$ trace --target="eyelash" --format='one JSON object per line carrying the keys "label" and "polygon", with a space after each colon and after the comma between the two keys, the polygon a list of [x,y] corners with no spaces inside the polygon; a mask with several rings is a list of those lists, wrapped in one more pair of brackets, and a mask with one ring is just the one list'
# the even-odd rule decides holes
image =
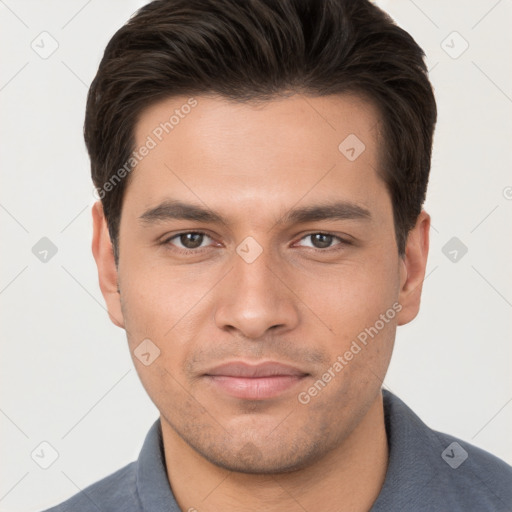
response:
{"label": "eyelash", "polygon": [[[325,253],[332,251],[340,250],[344,246],[352,245],[352,242],[344,239],[338,236],[328,232],[323,232],[315,231],[302,236],[299,241],[316,234],[331,236],[339,242],[333,246],[323,249],[312,247],[308,247],[309,250],[313,250],[314,252]],[[161,245],[169,246],[171,241],[183,235],[190,234],[199,234],[211,238],[209,234],[200,230],[196,230],[192,231],[186,231],[175,234],[165,239],[161,243]],[[203,247],[196,249],[183,249],[178,247],[172,246],[172,250],[177,252],[182,255],[191,255],[200,254],[210,247]]]}

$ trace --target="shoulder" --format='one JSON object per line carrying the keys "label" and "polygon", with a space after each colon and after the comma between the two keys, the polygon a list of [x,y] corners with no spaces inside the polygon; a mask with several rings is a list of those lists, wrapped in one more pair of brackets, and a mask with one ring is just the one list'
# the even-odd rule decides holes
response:
{"label": "shoulder", "polygon": [[432,512],[449,510],[453,512],[485,511],[502,512],[510,512],[512,503],[512,467],[493,455],[467,442],[450,435],[431,429],[406,405],[400,399],[384,390],[384,400],[386,423],[390,453],[386,480],[373,512],[396,509],[418,512]]}
{"label": "shoulder", "polygon": [[43,512],[112,512],[116,511],[131,512],[138,512],[142,510],[137,493],[136,479],[137,477],[136,462],[132,462],[108,476],[98,481],[82,490],[64,502],[56,506],[46,510]]}
{"label": "shoulder", "polygon": [[452,506],[451,510],[460,510],[455,505],[462,506],[462,510],[501,511],[510,511],[512,507],[512,467],[497,457],[469,443],[450,435],[429,429],[428,428],[432,446],[437,448],[440,461],[437,463],[438,473],[436,480],[436,492],[440,498],[444,495],[444,502]]}
{"label": "shoulder", "polygon": [[44,512],[141,512],[145,510],[163,510],[180,512],[172,493],[166,471],[160,420],[157,418],[148,432],[137,460],[129,464],[99,481],[85,488],[66,501]]}

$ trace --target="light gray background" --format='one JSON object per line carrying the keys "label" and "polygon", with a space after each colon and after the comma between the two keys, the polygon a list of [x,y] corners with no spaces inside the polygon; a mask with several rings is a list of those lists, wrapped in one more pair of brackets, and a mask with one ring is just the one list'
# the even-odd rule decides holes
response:
{"label": "light gray background", "polygon": [[[0,0],[2,62],[0,80],[1,133],[1,171],[0,211],[2,258],[0,273],[0,305],[2,313],[2,336],[0,425],[2,430],[0,489],[0,511],[31,511],[53,505],[136,458],[147,430],[158,414],[139,382],[127,350],[124,332],[111,324],[105,311],[90,250],[92,190],[82,128],[86,94],[108,39],[144,1],[136,0],[74,0],[70,1]],[[403,399],[433,428],[461,437],[512,463],[512,379],[511,375],[512,291],[512,176],[511,169],[512,119],[511,0],[447,1],[435,0],[390,0],[377,2],[425,48],[440,110],[426,210],[432,215],[431,247],[421,313],[412,324],[399,328],[393,361],[385,385]],[[42,469],[30,455],[45,440],[60,454],[48,469]],[[58,247],[58,253],[45,264],[35,257],[31,248],[45,235]],[[454,263],[441,250],[455,236],[467,246],[468,252]],[[46,30],[60,47],[46,60],[32,49],[31,44],[52,48],[49,37],[39,35]],[[469,48],[455,59],[465,45]]]}

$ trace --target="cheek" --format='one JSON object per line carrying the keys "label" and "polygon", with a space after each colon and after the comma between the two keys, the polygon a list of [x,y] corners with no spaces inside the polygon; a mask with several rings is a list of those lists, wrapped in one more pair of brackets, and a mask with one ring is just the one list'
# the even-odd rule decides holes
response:
{"label": "cheek", "polygon": [[181,369],[192,348],[183,341],[191,338],[190,327],[187,314],[191,312],[188,304],[193,298],[192,292],[189,297],[181,285],[177,286],[175,280],[170,281],[168,277],[158,275],[146,270],[121,287],[121,300],[127,338],[133,363],[143,386],[151,399],[161,411],[169,399],[176,407],[186,399],[178,382],[182,382]]}
{"label": "cheek", "polygon": [[329,364],[325,371],[331,370],[335,377],[325,374],[325,380],[332,379],[333,384],[318,402],[318,406],[325,401],[343,399],[356,400],[362,388],[375,391],[379,389],[387,369],[393,348],[396,331],[396,319],[401,307],[398,303],[399,279],[398,268],[392,258],[385,260],[375,255],[366,262],[357,262],[322,277],[316,284],[321,286],[322,293],[303,290],[304,295],[312,301],[310,306],[318,315],[323,322],[331,328],[331,332],[327,331],[322,344],[329,356]]}
{"label": "cheek", "polygon": [[173,331],[178,331],[187,325],[188,317],[195,309],[197,305],[211,286],[207,276],[192,272],[184,266],[172,268],[162,265],[145,267],[141,264],[125,268],[125,275],[129,278],[121,280],[121,296],[126,325],[129,332],[135,332],[153,336],[164,341],[172,336]]}
{"label": "cheek", "polygon": [[398,297],[399,287],[399,276],[397,268],[392,262],[384,263],[377,258],[366,264],[362,262],[355,262],[333,269],[329,272],[324,271],[313,279],[304,279],[302,286],[298,275],[296,285],[302,289],[301,296],[305,297],[308,305],[333,330],[335,335],[344,337],[357,334],[356,330],[361,330],[372,325],[394,304]]}
{"label": "cheek", "polygon": [[[183,368],[185,363],[197,349],[201,337],[197,334],[209,321],[208,291],[213,285],[201,272],[192,272],[184,266],[180,268],[171,268],[165,265],[147,266],[141,265],[132,267],[131,271],[127,264],[123,270],[128,278],[121,281],[121,302],[129,346],[133,361],[142,383],[151,398],[160,407],[162,401],[174,396],[173,400],[179,401],[183,391],[178,382],[183,382]],[[157,358],[146,367],[136,355],[142,351],[137,348],[145,339],[149,339],[156,347]]]}

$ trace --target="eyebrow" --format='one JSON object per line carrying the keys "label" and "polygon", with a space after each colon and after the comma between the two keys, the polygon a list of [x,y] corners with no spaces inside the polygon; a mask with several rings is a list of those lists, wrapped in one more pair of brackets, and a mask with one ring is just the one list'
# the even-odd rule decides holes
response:
{"label": "eyebrow", "polygon": [[[277,224],[296,224],[326,220],[371,220],[372,216],[369,210],[352,202],[344,201],[336,201],[320,204],[294,208],[290,210],[278,219]],[[229,225],[229,222],[216,212],[204,207],[175,200],[166,200],[158,205],[145,211],[138,219],[144,224],[152,224],[172,220],[185,220]]]}

